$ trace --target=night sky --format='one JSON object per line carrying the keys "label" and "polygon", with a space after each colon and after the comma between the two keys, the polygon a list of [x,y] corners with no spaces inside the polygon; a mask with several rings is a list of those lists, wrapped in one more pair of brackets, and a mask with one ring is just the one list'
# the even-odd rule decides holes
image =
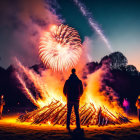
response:
{"label": "night sky", "polygon": [[[104,43],[95,32],[91,28],[88,23],[86,18],[82,15],[80,11],[73,1],[74,0],[50,0],[52,1],[44,0],[46,1],[40,0],[4,0],[0,2],[0,20],[1,18],[0,27],[0,66],[6,68],[13,63],[13,58],[16,57],[26,65],[33,65],[40,62],[38,56],[38,48],[39,38],[42,32],[47,29],[49,24],[61,23],[61,22],[75,28],[79,33],[83,43],[88,37],[88,45],[90,57],[91,61],[98,61],[105,55],[111,53],[108,49]],[[140,69],[140,54],[139,56],[140,48],[140,0],[81,0],[85,5],[88,10],[92,15],[93,19],[98,23],[99,27],[103,30],[104,34],[109,41],[112,47],[113,51],[121,51],[128,59],[128,63],[135,65],[139,71]]]}

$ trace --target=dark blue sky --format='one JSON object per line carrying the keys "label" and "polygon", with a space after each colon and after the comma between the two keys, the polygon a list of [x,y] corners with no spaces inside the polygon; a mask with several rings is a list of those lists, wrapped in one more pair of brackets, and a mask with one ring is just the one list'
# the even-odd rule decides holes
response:
{"label": "dark blue sky", "polygon": [[[19,57],[21,61],[26,60],[23,62],[29,62],[29,66],[39,62],[38,57],[37,46],[38,48],[39,33],[40,29],[44,30],[47,25],[52,22],[52,18],[49,12],[44,10],[45,4],[40,0],[20,0],[20,4],[18,0],[9,1],[11,0],[6,0],[0,3],[0,20],[1,18],[0,27],[0,66],[7,68],[12,62],[13,56]],[[121,51],[128,59],[129,64],[132,64],[136,66],[139,71],[140,69],[140,33],[140,0],[81,0],[93,16],[94,20],[96,21],[103,31],[105,36],[107,37],[112,47],[113,51]],[[89,40],[88,44],[90,52],[91,60],[95,61],[99,61],[103,56],[110,53],[110,52],[105,45],[99,38],[97,34],[92,30],[87,21],[85,17],[83,17],[78,7],[74,4],[73,0],[51,0],[50,2],[53,7],[56,11],[57,15],[61,15],[59,16],[66,21],[64,23],[75,28],[79,33],[83,42],[87,36]],[[54,16],[55,20],[57,18]],[[26,59],[24,58],[28,58],[28,61]],[[47,17],[49,14],[49,18]]]}
{"label": "dark blue sky", "polygon": [[[93,16],[95,20],[99,25],[108,39],[111,44],[114,51],[121,51],[128,59],[129,64],[134,64],[140,71],[140,55],[139,57],[140,49],[140,1],[138,0],[81,0],[86,6]],[[59,13],[61,13],[67,24],[76,28],[79,32],[81,36],[82,40],[83,40],[85,36],[86,36],[90,37],[93,42],[91,42],[92,48],[92,54],[91,54],[94,60],[98,60],[102,57],[109,52],[102,47],[104,47],[96,37],[94,32],[93,32],[88,24],[87,20],[83,17],[78,8],[73,2],[72,0],[57,0],[60,5],[60,8]]]}

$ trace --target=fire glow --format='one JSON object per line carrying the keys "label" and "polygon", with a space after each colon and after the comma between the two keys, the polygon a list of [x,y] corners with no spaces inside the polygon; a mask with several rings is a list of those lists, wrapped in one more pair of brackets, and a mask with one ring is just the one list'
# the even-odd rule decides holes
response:
{"label": "fire glow", "polygon": [[[22,90],[26,96],[32,103],[38,107],[38,109],[18,117],[19,122],[31,122],[34,124],[39,124],[41,123],[57,125],[55,124],[64,125],[66,124],[67,105],[66,107],[66,98],[63,94],[63,87],[65,82],[68,78],[70,74],[71,66],[65,66],[68,68],[62,68],[65,67],[64,59],[65,59],[65,54],[57,59],[57,63],[55,68],[53,68],[54,64],[49,67],[53,69],[40,70],[40,74],[38,74],[34,71],[24,66],[17,60],[17,65],[18,71],[16,74],[18,80],[21,85]],[[124,113],[122,108],[120,107],[118,102],[118,98],[114,91],[109,87],[105,86],[104,90],[99,90],[102,88],[103,84],[102,80],[107,73],[109,76],[109,69],[107,63],[103,64],[100,68],[93,73],[88,75],[87,79],[83,79],[82,77],[86,59],[85,60],[78,55],[73,54],[73,49],[68,51],[72,51],[70,60],[68,58],[65,60],[79,62],[77,64],[71,65],[76,67],[78,78],[82,79],[83,83],[86,83],[84,89],[84,93],[80,101],[80,107],[79,111],[80,115],[81,125],[89,126],[90,125],[101,125],[103,126],[109,124],[119,124],[126,123],[130,122],[128,118],[124,117]],[[69,40],[66,39],[67,44],[73,40],[72,47],[76,47],[77,44],[80,44],[76,49],[76,53],[77,54],[81,54],[81,46],[80,39],[78,35],[77,36],[77,31],[74,30],[74,35],[76,32],[76,37],[78,37],[78,42],[74,43],[73,33],[66,33],[69,31],[68,26],[61,25],[60,27],[52,26],[51,32],[59,28],[65,31],[65,36],[69,34]],[[50,44],[49,48],[53,47],[60,48],[59,53],[61,52],[62,47],[58,42],[56,46]],[[71,124],[75,124],[75,117],[74,112],[72,112],[71,119]],[[30,85],[33,85],[35,90],[35,94],[33,94]],[[53,56],[54,51],[49,51],[50,55]],[[105,96],[106,90],[110,94]],[[48,50],[46,50],[42,52],[45,53]],[[73,29],[71,27],[70,29],[73,31]],[[45,45],[48,45],[47,41]],[[59,71],[53,71],[57,69]],[[111,96],[112,100],[109,100]],[[64,45],[63,47],[68,47]],[[42,46],[40,50],[42,51]],[[52,57],[50,58],[55,59],[53,57]],[[60,37],[58,40],[60,41]],[[53,42],[53,38],[51,41]],[[63,69],[63,74],[62,72]]]}

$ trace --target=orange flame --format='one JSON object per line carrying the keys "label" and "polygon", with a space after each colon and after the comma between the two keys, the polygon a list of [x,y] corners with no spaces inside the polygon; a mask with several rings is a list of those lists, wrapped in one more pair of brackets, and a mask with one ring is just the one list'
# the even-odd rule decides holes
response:
{"label": "orange flame", "polygon": [[[17,77],[22,85],[25,93],[29,100],[31,100],[32,103],[41,108],[47,105],[53,100],[58,100],[62,102],[60,103],[66,104],[66,98],[63,94],[63,87],[65,80],[69,77],[69,73],[71,72],[64,72],[63,74],[59,72],[55,72],[55,73],[51,70],[46,70],[41,73],[41,76],[33,71],[34,70],[27,69],[29,68],[23,66],[18,60],[17,62],[19,69],[20,75],[22,75],[22,73],[26,74],[29,79],[34,85],[39,92],[41,97],[42,98],[39,97],[37,98],[32,95],[27,87],[23,77],[18,75],[17,73]],[[100,107],[104,107],[106,108],[114,114],[116,114],[116,112],[124,113],[122,108],[118,105],[117,98],[113,93],[111,93],[114,99],[111,103],[108,97],[104,95],[104,91],[101,92],[100,89],[102,85],[101,81],[103,77],[103,76],[106,72],[104,66],[101,67],[101,68],[92,74],[89,75],[87,81],[86,80],[87,85],[84,90],[84,93],[82,97],[81,98],[80,105],[82,105],[86,103],[92,103],[94,104],[96,109],[99,109]]]}

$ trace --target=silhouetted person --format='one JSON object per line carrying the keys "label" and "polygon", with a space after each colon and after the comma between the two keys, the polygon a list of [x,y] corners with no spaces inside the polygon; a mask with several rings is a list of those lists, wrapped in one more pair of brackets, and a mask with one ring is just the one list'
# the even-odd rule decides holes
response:
{"label": "silhouetted person", "polygon": [[136,102],[137,112],[139,121],[140,123],[140,95],[139,95],[137,100]]}
{"label": "silhouetted person", "polygon": [[80,125],[79,110],[79,102],[80,98],[83,93],[83,87],[82,82],[77,76],[75,73],[77,71],[74,69],[72,69],[72,73],[69,78],[70,79],[66,80],[63,90],[63,92],[67,98],[67,129],[70,130],[70,119],[72,108],[74,105],[74,109],[76,117],[76,123],[77,129],[80,129]]}
{"label": "silhouetted person", "polygon": [[5,105],[4,97],[5,96],[1,95],[0,102],[0,119],[2,119],[3,106]]}
{"label": "silhouetted person", "polygon": [[125,111],[128,115],[129,111],[129,108],[130,104],[127,98],[124,98],[123,102],[123,106],[125,109]]}

